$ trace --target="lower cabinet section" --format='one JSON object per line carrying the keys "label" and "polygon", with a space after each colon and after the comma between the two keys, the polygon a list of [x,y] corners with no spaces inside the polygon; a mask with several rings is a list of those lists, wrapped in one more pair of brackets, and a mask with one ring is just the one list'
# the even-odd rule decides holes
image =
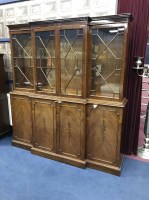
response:
{"label": "lower cabinet section", "polygon": [[45,99],[41,99],[24,96],[11,95],[13,122],[13,129],[14,133],[13,138],[13,145],[31,150],[32,153],[49,158],[73,165],[84,168],[86,166],[105,171],[119,176],[121,170],[122,158],[120,154],[121,128],[122,124],[123,108],[108,106],[91,104],[71,103]]}

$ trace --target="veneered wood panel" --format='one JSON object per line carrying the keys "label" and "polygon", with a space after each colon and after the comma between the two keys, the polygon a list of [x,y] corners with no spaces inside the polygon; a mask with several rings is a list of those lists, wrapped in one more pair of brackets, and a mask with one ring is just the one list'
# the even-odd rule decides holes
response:
{"label": "veneered wood panel", "polygon": [[11,97],[12,108],[12,112],[13,128],[13,135],[15,140],[18,140],[27,143],[31,143],[32,141],[32,121],[31,108],[31,104],[29,98],[21,96],[15,96]]}
{"label": "veneered wood panel", "polygon": [[76,158],[82,158],[83,160],[84,148],[84,109],[82,105],[74,104],[73,104],[62,103],[58,104],[58,125],[59,129],[58,138],[58,151],[59,153],[64,155],[69,156]]}
{"label": "veneered wood panel", "polygon": [[87,158],[95,161],[102,162],[102,161],[107,163],[112,164],[116,163],[119,158],[119,147],[121,130],[122,114],[122,109],[111,107],[93,105],[89,105],[88,108],[88,113],[87,134],[88,132],[87,139]]}
{"label": "veneered wood panel", "polygon": [[55,151],[55,106],[52,101],[47,102],[39,101],[35,101],[33,104],[34,122],[34,140],[33,145],[38,148],[41,148],[45,150],[51,151]]}

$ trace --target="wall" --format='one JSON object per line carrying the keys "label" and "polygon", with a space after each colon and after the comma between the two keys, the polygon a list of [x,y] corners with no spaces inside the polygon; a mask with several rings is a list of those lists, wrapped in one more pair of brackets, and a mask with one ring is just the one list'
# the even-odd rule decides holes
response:
{"label": "wall", "polygon": [[[95,16],[112,15],[117,13],[117,0],[107,0],[109,1],[101,0],[78,0],[80,1],[74,0],[33,0],[31,1],[23,1],[18,3],[14,3],[3,5],[0,6],[0,38],[8,38],[9,36],[9,29],[8,31],[7,25],[14,24],[19,24],[26,23],[30,21],[48,20],[52,19],[77,17],[90,16],[94,17]],[[10,51],[10,47],[9,43],[0,43],[0,53],[4,53],[5,54],[4,59],[5,65],[5,69],[8,73],[8,77],[11,78],[11,74]],[[8,2],[8,0],[6,1],[0,1],[0,3]]]}

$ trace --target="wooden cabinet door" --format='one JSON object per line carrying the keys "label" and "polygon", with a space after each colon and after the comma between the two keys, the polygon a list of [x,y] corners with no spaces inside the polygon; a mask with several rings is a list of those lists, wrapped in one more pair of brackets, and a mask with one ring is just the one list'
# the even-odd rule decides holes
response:
{"label": "wooden cabinet door", "polygon": [[44,150],[51,151],[55,151],[55,107],[54,102],[50,101],[33,100],[33,105],[32,103],[33,109],[34,127],[34,137],[33,146]]}
{"label": "wooden cabinet door", "polygon": [[121,133],[122,113],[122,108],[109,107],[105,106],[89,105],[87,110],[88,114],[87,131],[87,158],[94,161],[100,162],[104,162],[108,164],[113,164],[117,162],[119,158],[120,152],[120,137]]}
{"label": "wooden cabinet door", "polygon": [[58,106],[58,116],[57,121],[59,130],[58,133],[58,138],[57,142],[58,148],[58,153],[63,155],[72,157],[78,159],[84,159],[84,107],[83,105],[68,103],[59,103]]}
{"label": "wooden cabinet door", "polygon": [[32,120],[31,109],[31,105],[30,101],[28,97],[20,96],[13,96],[11,97],[12,111],[13,129],[13,136],[15,140],[21,141],[27,143],[31,143],[32,141]]}

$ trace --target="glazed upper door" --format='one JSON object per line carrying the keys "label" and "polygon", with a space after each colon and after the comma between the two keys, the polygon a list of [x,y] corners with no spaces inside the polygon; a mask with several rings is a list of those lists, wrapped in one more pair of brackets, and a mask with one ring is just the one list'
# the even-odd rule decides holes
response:
{"label": "glazed upper door", "polygon": [[32,48],[31,33],[29,32],[22,32],[14,34],[11,35],[12,49],[12,63],[14,67],[13,69],[14,71],[14,88],[19,89],[19,88],[30,89],[34,89],[33,71],[32,54]]}
{"label": "glazed upper door", "polygon": [[17,140],[26,143],[30,143],[31,145],[32,139],[32,118],[31,109],[31,105],[30,101],[28,97],[18,96],[12,96],[11,99],[12,111],[13,129],[13,138]]}
{"label": "glazed upper door", "polygon": [[42,91],[55,94],[62,95],[82,96],[83,81],[83,66],[85,65],[84,38],[84,29],[79,26],[70,26],[66,25],[59,27],[49,27],[43,28],[38,30],[38,28],[34,30],[35,44],[35,53],[36,77],[36,81],[37,91],[40,92]]}
{"label": "glazed upper door", "polygon": [[60,94],[65,95],[82,96],[82,88],[83,84],[82,81],[83,77],[84,55],[84,40],[83,42],[84,37],[83,36],[84,32],[83,28],[78,27],[74,28],[66,26],[67,27],[61,27],[60,32],[60,81]]}
{"label": "glazed upper door", "polygon": [[91,60],[90,83],[90,88],[89,95],[93,97],[104,97],[114,99],[122,99],[123,97],[123,90],[125,66],[125,62],[126,42],[126,36],[127,28],[126,24],[112,24],[110,25],[93,26],[91,30]]}
{"label": "glazed upper door", "polygon": [[63,155],[65,156],[72,157],[78,159],[83,159],[84,157],[84,143],[85,139],[84,120],[84,106],[82,105],[70,103],[61,103],[59,102],[57,106],[58,111],[57,115],[58,115],[57,121],[58,131],[58,136],[57,145],[58,153]]}
{"label": "glazed upper door", "polygon": [[56,73],[55,54],[55,32],[54,30],[50,30],[44,31],[45,30],[40,31],[36,30],[35,33],[35,55],[36,73],[36,81],[37,91],[44,91],[50,93],[56,93]]}

